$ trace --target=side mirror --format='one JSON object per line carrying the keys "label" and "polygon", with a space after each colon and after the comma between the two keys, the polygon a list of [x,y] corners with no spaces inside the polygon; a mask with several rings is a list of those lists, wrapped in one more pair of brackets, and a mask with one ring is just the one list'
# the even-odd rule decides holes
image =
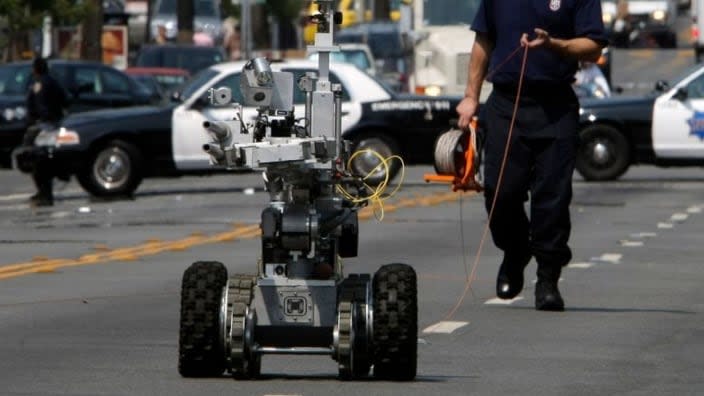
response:
{"label": "side mirror", "polygon": [[670,87],[668,82],[664,80],[658,80],[655,84],[655,91],[659,92],[663,92],[667,91]]}
{"label": "side mirror", "polygon": [[200,110],[209,106],[210,105],[210,101],[208,97],[206,96],[201,96],[192,104],[191,108],[196,110]]}
{"label": "side mirror", "polygon": [[688,97],[688,93],[686,89],[683,87],[679,87],[673,96],[673,98],[679,101],[685,101]]}

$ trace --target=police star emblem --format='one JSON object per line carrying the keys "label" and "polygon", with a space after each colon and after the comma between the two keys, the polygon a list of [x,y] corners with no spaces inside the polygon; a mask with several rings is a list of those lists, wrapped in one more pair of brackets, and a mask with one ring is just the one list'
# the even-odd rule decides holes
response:
{"label": "police star emblem", "polygon": [[561,4],[561,0],[550,0],[549,5],[550,10],[554,11],[558,11],[560,8]]}
{"label": "police star emblem", "polygon": [[697,136],[700,140],[704,140],[704,112],[695,111],[692,118],[688,119],[687,122],[690,128],[690,132],[689,135]]}

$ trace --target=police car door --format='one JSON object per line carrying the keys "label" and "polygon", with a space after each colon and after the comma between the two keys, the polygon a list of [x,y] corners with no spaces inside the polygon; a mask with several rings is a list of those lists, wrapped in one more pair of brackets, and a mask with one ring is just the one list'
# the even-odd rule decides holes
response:
{"label": "police car door", "polygon": [[[231,105],[224,106],[220,105],[215,105],[211,102],[209,91],[212,88],[229,87],[232,91],[231,103],[242,103],[242,98],[239,87],[239,71],[224,76],[220,75],[204,85],[199,89],[181,105],[174,110],[172,118],[172,143],[174,159],[177,168],[183,170],[211,170],[216,168],[210,162],[210,156],[202,150],[203,144],[213,140],[202,126],[204,121],[232,120],[236,114],[235,107]],[[244,108],[242,116],[245,122],[250,122],[256,115],[256,110],[252,108]]]}
{"label": "police car door", "polygon": [[653,146],[657,159],[689,159],[704,158],[704,67],[700,69],[680,82],[672,89],[656,99],[653,112],[653,121],[652,130]]}

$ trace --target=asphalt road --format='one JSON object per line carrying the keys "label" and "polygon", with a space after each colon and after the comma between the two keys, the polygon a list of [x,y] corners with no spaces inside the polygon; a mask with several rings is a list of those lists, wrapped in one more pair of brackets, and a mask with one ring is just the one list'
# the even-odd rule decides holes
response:
{"label": "asphalt road", "polygon": [[493,286],[500,256],[490,242],[483,247],[470,292],[453,316],[447,316],[462,294],[486,221],[479,196],[447,194],[447,188],[420,182],[425,167],[410,168],[404,189],[386,204],[385,218],[380,222],[368,215],[361,225],[360,258],[345,260],[347,272],[373,272],[383,263],[407,262],[419,273],[419,329],[445,321],[456,321],[460,327],[449,334],[420,332],[418,376],[415,382],[338,381],[336,363],[328,357],[265,356],[261,381],[237,382],[228,377],[200,380],[181,378],[176,370],[180,281],[184,269],[194,260],[222,260],[231,272],[253,271],[258,251],[258,239],[245,227],[256,224],[266,199],[257,174],[146,181],[134,201],[93,202],[71,182],[59,193],[56,206],[35,211],[23,202],[32,190],[25,178],[9,171],[0,174],[0,395],[152,395],[156,394],[339,395],[464,395],[529,394],[562,395],[624,394],[633,395],[700,394],[704,388],[704,343],[703,243],[704,176],[699,169],[632,168],[618,183],[586,183],[576,176],[573,210],[573,264],[563,272],[561,287],[568,309],[563,313],[546,313],[533,310],[534,262],[528,266],[525,292],[509,304],[496,304]]}

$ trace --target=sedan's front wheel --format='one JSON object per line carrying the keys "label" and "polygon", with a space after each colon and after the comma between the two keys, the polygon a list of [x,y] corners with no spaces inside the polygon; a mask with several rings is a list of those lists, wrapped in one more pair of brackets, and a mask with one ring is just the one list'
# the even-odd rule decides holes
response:
{"label": "sedan's front wheel", "polygon": [[92,195],[98,197],[107,197],[130,196],[136,189],[142,181],[142,175],[140,171],[142,159],[141,153],[135,146],[127,142],[119,140],[114,140],[92,152],[86,165],[76,176],[81,186]]}
{"label": "sedan's front wheel", "polygon": [[580,133],[580,144],[578,150],[576,162],[576,170],[588,181],[603,181],[614,180],[621,176],[627,170],[630,165],[630,152],[628,142],[625,136],[619,131],[611,126],[603,125],[593,125],[583,129]]}

